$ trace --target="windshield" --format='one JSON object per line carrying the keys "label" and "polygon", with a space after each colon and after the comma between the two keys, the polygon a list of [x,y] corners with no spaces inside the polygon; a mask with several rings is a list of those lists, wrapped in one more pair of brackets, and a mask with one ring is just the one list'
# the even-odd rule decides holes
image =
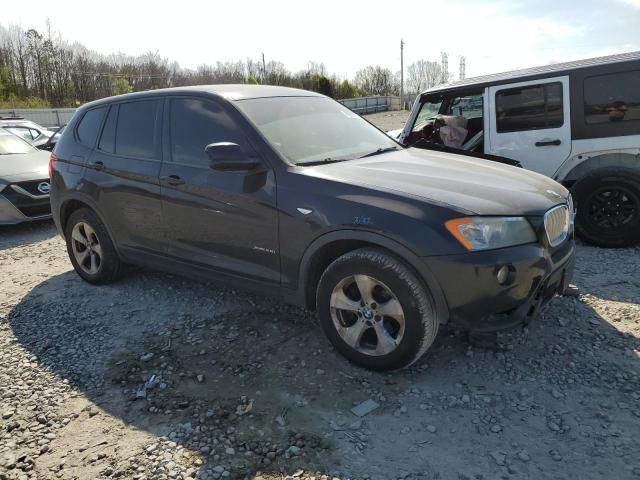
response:
{"label": "windshield", "polygon": [[434,102],[428,101],[422,104],[421,108],[418,114],[412,130],[415,132],[420,130],[423,128],[439,114],[442,103],[443,101],[439,100]]}
{"label": "windshield", "polygon": [[272,97],[236,101],[237,105],[252,121],[277,151],[293,164],[303,165],[315,162],[348,160],[388,149],[400,148],[398,144],[359,116],[340,104],[330,99],[322,97]]}
{"label": "windshield", "polygon": [[30,153],[37,150],[35,148],[25,141],[18,137],[13,135],[0,135],[0,155],[15,154],[23,154]]}

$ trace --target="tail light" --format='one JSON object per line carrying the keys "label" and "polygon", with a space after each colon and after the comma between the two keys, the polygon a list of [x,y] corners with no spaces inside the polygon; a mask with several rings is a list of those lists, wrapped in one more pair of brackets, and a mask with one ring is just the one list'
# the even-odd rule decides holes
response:
{"label": "tail light", "polygon": [[52,176],[53,170],[57,168],[57,157],[53,152],[50,154],[49,161],[49,177],[51,180]]}

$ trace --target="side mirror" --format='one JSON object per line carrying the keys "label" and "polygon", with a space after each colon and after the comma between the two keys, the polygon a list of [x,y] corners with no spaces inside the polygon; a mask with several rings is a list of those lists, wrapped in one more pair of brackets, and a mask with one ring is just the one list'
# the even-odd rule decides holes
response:
{"label": "side mirror", "polygon": [[205,147],[205,151],[210,159],[210,167],[215,170],[236,171],[247,171],[251,170],[259,165],[258,161],[254,159],[250,159],[238,144],[230,142],[218,142],[210,144]]}

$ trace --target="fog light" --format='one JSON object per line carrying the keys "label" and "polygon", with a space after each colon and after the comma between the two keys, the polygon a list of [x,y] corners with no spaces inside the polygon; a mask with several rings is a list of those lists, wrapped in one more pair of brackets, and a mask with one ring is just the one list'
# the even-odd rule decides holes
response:
{"label": "fog light", "polygon": [[501,267],[497,270],[496,275],[497,280],[500,285],[504,285],[507,281],[509,277],[509,267],[505,265]]}

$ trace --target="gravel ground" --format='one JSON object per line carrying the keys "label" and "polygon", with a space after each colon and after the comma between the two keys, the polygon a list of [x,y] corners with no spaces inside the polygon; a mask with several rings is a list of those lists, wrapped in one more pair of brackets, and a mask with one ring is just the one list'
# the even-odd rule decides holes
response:
{"label": "gravel ground", "polygon": [[365,118],[379,128],[384,131],[394,130],[403,128],[410,112],[408,111],[390,111],[384,112],[366,115]]}
{"label": "gravel ground", "polygon": [[[130,269],[122,280],[105,288],[87,285],[72,271],[63,243],[50,222],[0,228],[0,381],[0,479],[221,479],[457,479],[640,479],[640,249],[605,250],[579,245],[576,279],[580,297],[556,297],[540,320],[502,336],[505,351],[496,352],[470,347],[463,333],[450,326],[443,329],[430,352],[409,370],[379,375],[353,367],[331,349],[311,313],[275,301],[151,271]],[[352,406],[371,399],[380,406],[361,418],[351,413]]]}

